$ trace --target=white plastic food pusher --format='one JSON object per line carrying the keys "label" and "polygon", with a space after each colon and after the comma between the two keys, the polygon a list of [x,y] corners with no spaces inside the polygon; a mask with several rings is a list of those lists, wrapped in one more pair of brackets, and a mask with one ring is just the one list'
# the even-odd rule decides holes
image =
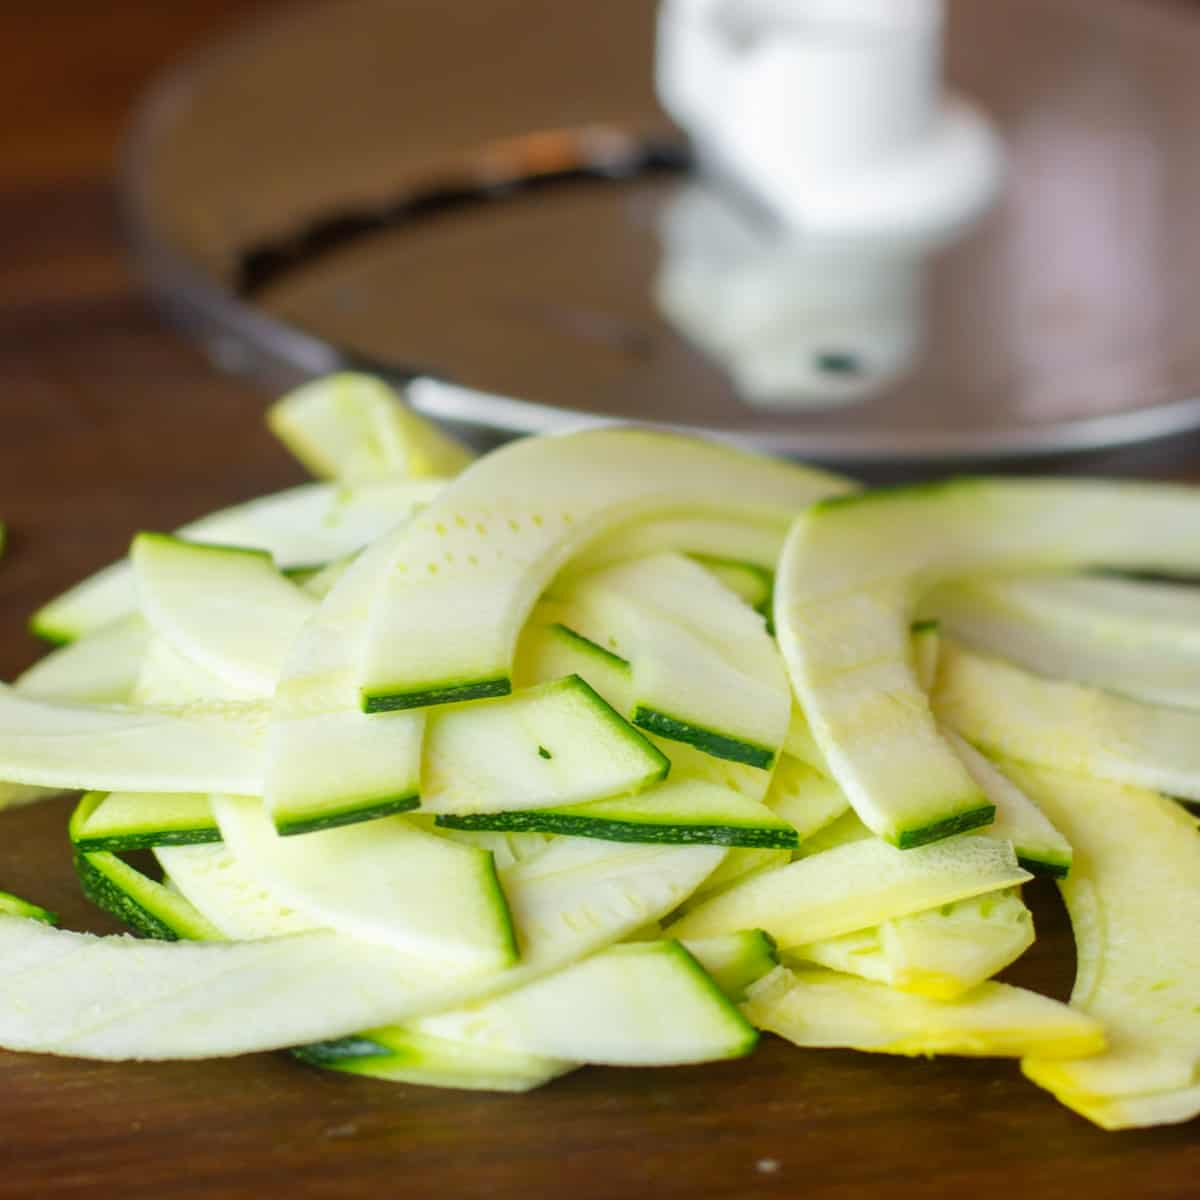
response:
{"label": "white plastic food pusher", "polygon": [[689,133],[703,166],[758,198],[788,228],[823,235],[909,237],[927,245],[952,236],[982,212],[996,193],[1002,172],[999,142],[986,118],[965,100],[942,93],[943,0],[663,0],[658,17],[657,89],[664,107]]}

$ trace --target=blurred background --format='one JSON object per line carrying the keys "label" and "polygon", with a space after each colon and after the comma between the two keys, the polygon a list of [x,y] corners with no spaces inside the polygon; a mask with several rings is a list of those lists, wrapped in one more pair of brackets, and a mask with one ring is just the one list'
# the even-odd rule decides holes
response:
{"label": "blurred background", "polygon": [[[452,8],[427,0],[360,0],[294,5],[224,1],[97,8],[61,0],[34,10],[10,4],[0,16],[9,61],[1,202],[6,216],[0,370],[29,422],[57,425],[64,454],[89,452],[72,407],[110,408],[153,393],[127,438],[169,438],[191,395],[208,420],[310,374],[349,364],[390,372],[399,382],[426,372],[466,386],[413,391],[414,402],[482,439],[567,426],[584,416],[676,424],[783,452],[882,470],[1121,453],[1121,462],[1175,470],[1200,416],[1200,340],[1194,329],[1200,243],[1191,230],[1200,192],[1197,13],[1182,0],[949,0],[942,79],[937,4],[760,0],[615,0],[602,6],[561,6],[541,0],[477,0]],[[735,63],[723,73],[688,41],[699,29]],[[164,333],[163,316],[193,340]]]}

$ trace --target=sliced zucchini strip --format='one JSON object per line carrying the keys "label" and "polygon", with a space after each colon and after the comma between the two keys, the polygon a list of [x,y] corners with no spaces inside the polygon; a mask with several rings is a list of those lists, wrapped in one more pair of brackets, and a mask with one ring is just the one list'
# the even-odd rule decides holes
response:
{"label": "sliced zucchini strip", "polygon": [[83,796],[72,821],[71,836],[77,850],[123,852],[160,846],[201,844],[220,841],[220,834],[207,794],[165,793],[94,792]]}
{"label": "sliced zucchini strip", "polygon": [[939,1000],[958,999],[1017,959],[1034,941],[1033,917],[1014,887],[884,922],[878,926],[788,950],[789,960],[801,960],[883,983],[898,989]]}
{"label": "sliced zucchini strip", "polygon": [[1130,568],[1196,571],[1200,566],[1200,545],[1191,532],[1200,524],[1200,495],[1190,488],[1139,483],[1044,480],[968,479],[876,491],[817,503],[798,518],[785,545],[777,577],[774,621],[796,693],[825,759],[860,816],[879,836],[908,848],[990,822],[994,809],[938,732],[928,701],[910,663],[909,624],[922,591],[944,579],[978,570],[1099,565]]}
{"label": "sliced zucchini strip", "polygon": [[433,1087],[517,1093],[531,1090],[575,1069],[578,1063],[482,1044],[481,1039],[435,1037],[405,1025],[393,1025],[361,1034],[294,1048],[291,1054],[308,1065],[386,1081]]}
{"label": "sliced zucchini strip", "polygon": [[945,1054],[981,1057],[1019,1057],[1036,1053],[1047,1059],[1074,1059],[1100,1053],[1106,1046],[1104,1027],[1097,1021],[1055,1000],[1009,985],[987,981],[957,1001],[947,1003],[896,990],[867,980],[816,969],[792,971],[782,966],[754,986],[742,1010],[755,1026],[775,1033],[796,1045],[810,1047],[844,1047],[863,1051],[913,1056]]}
{"label": "sliced zucchini strip", "polygon": [[440,815],[438,825],[453,828],[535,832],[601,838],[615,841],[672,843],[794,848],[799,840],[793,827],[762,804],[746,798],[729,789],[696,779],[670,780],[643,793],[569,807],[556,807],[466,815]]}
{"label": "sliced zucchini strip", "polygon": [[480,698],[509,692],[517,638],[536,600],[575,552],[622,521],[681,512],[783,523],[814,498],[846,489],[847,483],[833,476],[655,432],[602,429],[508,444],[477,463],[409,524],[372,609],[371,629],[359,676],[363,707],[372,712]]}
{"label": "sliced zucchini strip", "polygon": [[424,714],[411,712],[385,715],[371,721],[359,709],[355,674],[364,639],[370,603],[395,552],[397,535],[395,531],[369,546],[345,571],[301,630],[289,653],[275,693],[268,737],[264,792],[267,807],[280,834],[300,834],[394,814],[414,808],[419,803]]}
{"label": "sliced zucchini strip", "polygon": [[[518,810],[560,808],[618,796],[629,796],[662,780],[670,769],[669,759],[576,675],[489,701],[436,711],[429,716],[421,766],[420,811],[439,814],[510,813]],[[464,827],[536,830],[540,826],[510,821]]]}
{"label": "sliced zucchini strip", "polygon": [[1080,685],[1036,678],[1019,668],[945,644],[933,699],[939,717],[986,753],[1191,799],[1200,799],[1200,712],[1151,705]]}
{"label": "sliced zucchini strip", "polygon": [[503,1047],[575,1061],[628,1066],[674,1065],[739,1057],[754,1049],[757,1033],[680,943],[671,940],[630,943],[613,947],[526,986],[456,1012],[422,1018],[415,1023],[419,1032],[453,1037],[468,1029]]}
{"label": "sliced zucchini strip", "polygon": [[0,684],[0,777],[9,782],[63,790],[178,792],[234,791],[253,794],[261,789],[262,775],[261,731],[243,713],[223,714],[218,711],[182,710],[181,714],[65,705],[27,699]]}
{"label": "sliced zucchini strip", "polygon": [[[323,564],[358,550],[407,518],[436,495],[444,480],[387,481],[349,489],[325,483],[306,484],[216,512],[180,528],[176,535],[189,541],[259,549],[270,553],[280,569]],[[70,642],[137,611],[137,592],[131,565],[123,559],[85,579],[37,611],[29,624],[34,634],[54,643]]]}
{"label": "sliced zucchini strip", "polygon": [[616,644],[621,655],[631,661],[629,716],[635,724],[669,740],[686,742],[709,755],[770,769],[785,737],[791,708],[791,696],[784,665],[760,615],[722,586],[701,567],[680,555],[661,554],[627,562],[586,576],[561,596],[570,614],[567,624],[603,647]]}
{"label": "sliced zucchini strip", "polygon": [[948,634],[977,651],[1007,659],[1038,675],[1085,684],[1152,703],[1200,709],[1200,592],[1193,586],[1088,576],[1042,575],[984,576],[947,583],[922,599],[921,610],[938,614]]}
{"label": "sliced zucchini strip", "polygon": [[1026,1075],[1070,1107],[1110,1129],[1166,1120],[1183,1121],[1200,1113],[1200,914],[1200,841],[1193,820],[1179,806],[1152,792],[1076,775],[1006,762],[1004,768],[1069,837],[1076,852],[1072,873],[1058,883],[1072,921],[1079,965],[1070,1003],[1108,1027],[1110,1051],[1068,1069],[1034,1053],[1021,1065]]}
{"label": "sliced zucchini strip", "polygon": [[197,544],[164,534],[141,533],[134,538],[130,551],[142,614],[152,629],[180,653],[224,681],[256,697],[272,697],[286,656],[299,631],[316,607],[316,602],[279,572],[269,555],[262,551]]}
{"label": "sliced zucchini strip", "polygon": [[318,379],[293,390],[275,403],[267,412],[267,426],[314,476],[354,484],[399,477],[413,479],[431,476],[454,476],[475,458],[469,449],[414,412],[394,390],[375,377],[345,371]]}
{"label": "sliced zucchini strip", "polygon": [[212,805],[223,839],[244,869],[279,899],[333,930],[433,962],[446,962],[462,973],[498,971],[516,961],[517,953],[507,907],[490,853],[425,833],[398,816],[290,837],[279,836],[258,799],[214,796]]}
{"label": "sliced zucchini strip", "polygon": [[1009,844],[973,834],[906,854],[873,837],[841,846],[746,880],[695,908],[666,930],[670,937],[698,937],[750,928],[764,929],[782,948],[808,943],[881,923],[886,920],[1017,884],[1031,877],[1019,866]]}

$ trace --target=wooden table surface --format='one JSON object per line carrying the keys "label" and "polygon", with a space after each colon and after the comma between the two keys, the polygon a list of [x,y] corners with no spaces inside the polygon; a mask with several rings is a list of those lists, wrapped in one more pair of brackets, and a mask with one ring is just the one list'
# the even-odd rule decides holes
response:
{"label": "wooden table surface", "polygon": [[[1185,1197],[1200,1192],[1200,1126],[1104,1135],[1024,1081],[1011,1061],[912,1061],[839,1052],[801,1052],[768,1038],[751,1060],[665,1072],[586,1069],[525,1097],[495,1096],[390,1085],[306,1069],[277,1054],[198,1064],[117,1065],[0,1053],[0,1196],[346,1196],[371,1194],[462,1197],[896,1197]],[[261,429],[262,395],[214,372],[201,354],[159,323],[124,264],[109,179],[114,138],[141,85],[166,59],[254,5],[228,0],[191,0],[111,6],[48,0],[36,6],[3,5],[0,42],[6,49],[0,96],[7,124],[0,161],[0,516],[10,525],[10,547],[0,566],[0,676],[10,678],[39,652],[22,627],[27,612],[71,581],[118,555],[138,527],[169,528],[210,508],[300,480],[301,472]],[[58,909],[70,926],[106,932],[115,928],[77,897],[65,846],[65,799],[6,815],[0,847],[0,885]],[[1052,888],[1034,887],[1041,937],[1015,977],[1065,997],[1073,968],[1070,933]]]}

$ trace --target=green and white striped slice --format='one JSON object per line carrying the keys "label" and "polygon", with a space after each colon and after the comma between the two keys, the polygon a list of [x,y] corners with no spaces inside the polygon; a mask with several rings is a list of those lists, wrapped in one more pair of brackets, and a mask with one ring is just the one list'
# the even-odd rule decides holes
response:
{"label": "green and white striped slice", "polygon": [[1200,570],[1200,544],[1191,533],[1200,523],[1200,491],[1167,485],[1063,480],[967,479],[874,492],[817,503],[798,518],[785,546],[777,578],[774,622],[799,700],[827,763],[861,817],[876,833],[902,848],[923,844],[991,821],[992,807],[940,734],[910,660],[909,625],[921,592],[944,579],[983,570],[1084,566],[1190,571]]}
{"label": "green and white striped slice", "polygon": [[757,565],[736,560],[715,558],[704,556],[693,556],[699,564],[707,570],[725,587],[755,610],[761,612],[768,609],[773,590],[773,572]]}
{"label": "green and white striped slice", "polygon": [[631,662],[629,715],[635,724],[668,740],[685,742],[708,754],[768,770],[784,741],[791,710],[791,694],[783,664],[762,617],[695,563],[679,555],[661,554],[625,563],[585,576],[560,596],[568,611],[567,625],[602,647],[612,647]]}
{"label": "green and white striped slice", "polygon": [[229,684],[254,697],[268,699],[273,695],[286,655],[303,625],[316,609],[316,602],[277,570],[269,554],[261,551],[196,544],[168,535],[141,533],[134,538],[130,551],[142,614],[151,628],[181,654]]}
{"label": "green and white striped slice", "polygon": [[943,733],[975,781],[996,807],[995,818],[988,832],[993,837],[1011,842],[1021,865],[1032,873],[1060,877],[1068,875],[1073,858],[1072,847],[1035,804],[1002,772],[953,729],[945,729]]}
{"label": "green and white striped slice", "polygon": [[[307,484],[220,510],[180,528],[176,535],[190,541],[263,550],[271,555],[280,569],[323,564],[353,553],[412,515],[441,491],[442,479],[392,480],[350,488],[321,483]],[[37,611],[29,622],[33,633],[54,643],[70,642],[133,613],[137,608],[137,591],[130,563],[122,559],[82,581]]]}
{"label": "green and white striped slice", "polygon": [[77,850],[122,852],[168,845],[193,845],[220,841],[220,834],[208,796],[200,794],[111,793],[93,792],[85,795],[77,806],[71,828],[71,836]]}
{"label": "green and white striped slice", "polygon": [[913,1056],[940,1055],[1023,1057],[1034,1053],[1057,1059],[1073,1059],[1096,1054],[1106,1047],[1103,1025],[1059,1002],[1026,990],[994,982],[985,982],[956,1002],[946,1003],[907,993],[860,978],[817,969],[791,971],[782,966],[755,986],[741,1010],[756,1027],[773,1032],[802,1047],[844,1047],[863,1051]]}
{"label": "green and white striped slice", "polygon": [[564,605],[540,604],[522,633],[514,666],[514,686],[521,688],[571,675],[578,675],[619,712],[628,712],[631,704],[632,672],[628,659],[585,636],[561,621],[567,610]]}
{"label": "green and white striped slice", "polygon": [[440,815],[437,824],[449,828],[561,834],[619,841],[792,848],[799,844],[795,828],[764,805],[746,798],[729,789],[698,780],[686,779],[668,781],[640,794],[567,807],[542,808],[467,815]]}
{"label": "green and white striped slice", "polygon": [[398,536],[395,531],[369,546],[343,573],[299,633],[287,657],[275,694],[267,742],[264,796],[276,828],[283,834],[300,834],[389,815],[415,808],[419,801],[424,714],[409,712],[368,719],[359,708],[355,674],[365,635],[370,603],[395,552]]}
{"label": "green and white striped slice", "polygon": [[380,711],[481,698],[509,692],[518,636],[536,600],[575,553],[602,534],[630,520],[685,512],[782,525],[814,498],[844,490],[848,485],[837,477],[658,432],[602,429],[511,443],[476,463],[409,524],[372,609],[372,626],[359,676],[363,708]]}
{"label": "green and white striped slice", "polygon": [[28,698],[59,702],[90,704],[123,704],[131,701],[151,635],[140,616],[133,614],[101,627],[75,641],[52,650],[16,679],[13,687]]}
{"label": "green and white striped slice", "polygon": [[666,930],[669,937],[699,937],[754,928],[765,930],[782,948],[805,944],[879,924],[883,921],[1017,884],[1031,878],[1018,864],[1010,844],[971,834],[911,852],[902,852],[874,837],[841,846],[746,880],[691,910]]}
{"label": "green and white striped slice", "polygon": [[[114,854],[106,851],[86,852],[76,850],[73,861],[82,891],[89,900],[144,936],[166,941],[185,940],[210,940],[219,937],[216,928],[184,898],[161,884],[149,878]],[[81,981],[78,985],[86,995],[99,981]]]}
{"label": "green and white striped slice", "polygon": [[228,790],[251,794],[260,790],[262,778],[262,730],[240,710],[231,714],[184,708],[178,713],[95,708],[25,699],[10,688],[0,685],[0,780],[52,789],[161,792],[202,792]]}
{"label": "green and white striped slice", "polygon": [[474,456],[469,449],[414,412],[392,388],[373,376],[346,372],[323,377],[296,389],[281,398],[267,412],[267,426],[314,476],[351,484],[398,478],[414,479],[431,476],[453,476],[470,464]]}
{"label": "green and white striped slice", "polygon": [[1152,705],[1080,685],[1037,678],[1009,664],[945,644],[933,703],[939,718],[992,757],[1000,756],[1200,801],[1200,712]]}
{"label": "green and white striped slice", "polygon": [[423,1018],[415,1023],[419,1032],[459,1038],[465,1030],[482,1035],[484,1042],[541,1055],[582,1062],[629,1066],[661,1066],[710,1061],[743,1056],[753,1049],[758,1035],[689,953],[674,940],[631,943],[613,947],[522,988],[452,1013]]}
{"label": "green and white striped slice", "polygon": [[534,864],[513,867],[504,880],[524,953],[521,965],[496,975],[464,978],[446,970],[432,975],[422,962],[327,931],[254,941],[172,945],[67,933],[18,918],[0,918],[0,1045],[13,1049],[108,1059],[200,1058],[253,1052],[342,1037],[364,1029],[406,1020],[527,982],[606,946],[675,908],[720,861],[723,851],[708,847],[632,847],[562,838]]}
{"label": "green and white striped slice", "polygon": [[485,702],[430,713],[423,752],[419,811],[439,814],[510,813],[531,809],[554,809],[637,793],[663,779],[670,768],[668,758],[576,675]]}
{"label": "green and white striped slice", "polygon": [[490,1046],[475,1037],[437,1037],[423,1033],[408,1025],[394,1025],[343,1038],[294,1048],[292,1054],[307,1065],[390,1082],[455,1089],[519,1093],[534,1089],[579,1067],[579,1063]]}
{"label": "green and white striped slice", "polygon": [[507,907],[489,852],[453,843],[420,830],[398,816],[290,837],[279,837],[258,799],[215,795],[212,805],[223,839],[243,869],[279,899],[335,931],[433,962],[445,963],[462,973],[496,972],[516,961],[517,949]]}
{"label": "green and white striped slice", "polygon": [[0,915],[24,918],[38,921],[50,925],[54,925],[58,922],[56,915],[48,910],[40,906],[8,892],[0,891]]}

